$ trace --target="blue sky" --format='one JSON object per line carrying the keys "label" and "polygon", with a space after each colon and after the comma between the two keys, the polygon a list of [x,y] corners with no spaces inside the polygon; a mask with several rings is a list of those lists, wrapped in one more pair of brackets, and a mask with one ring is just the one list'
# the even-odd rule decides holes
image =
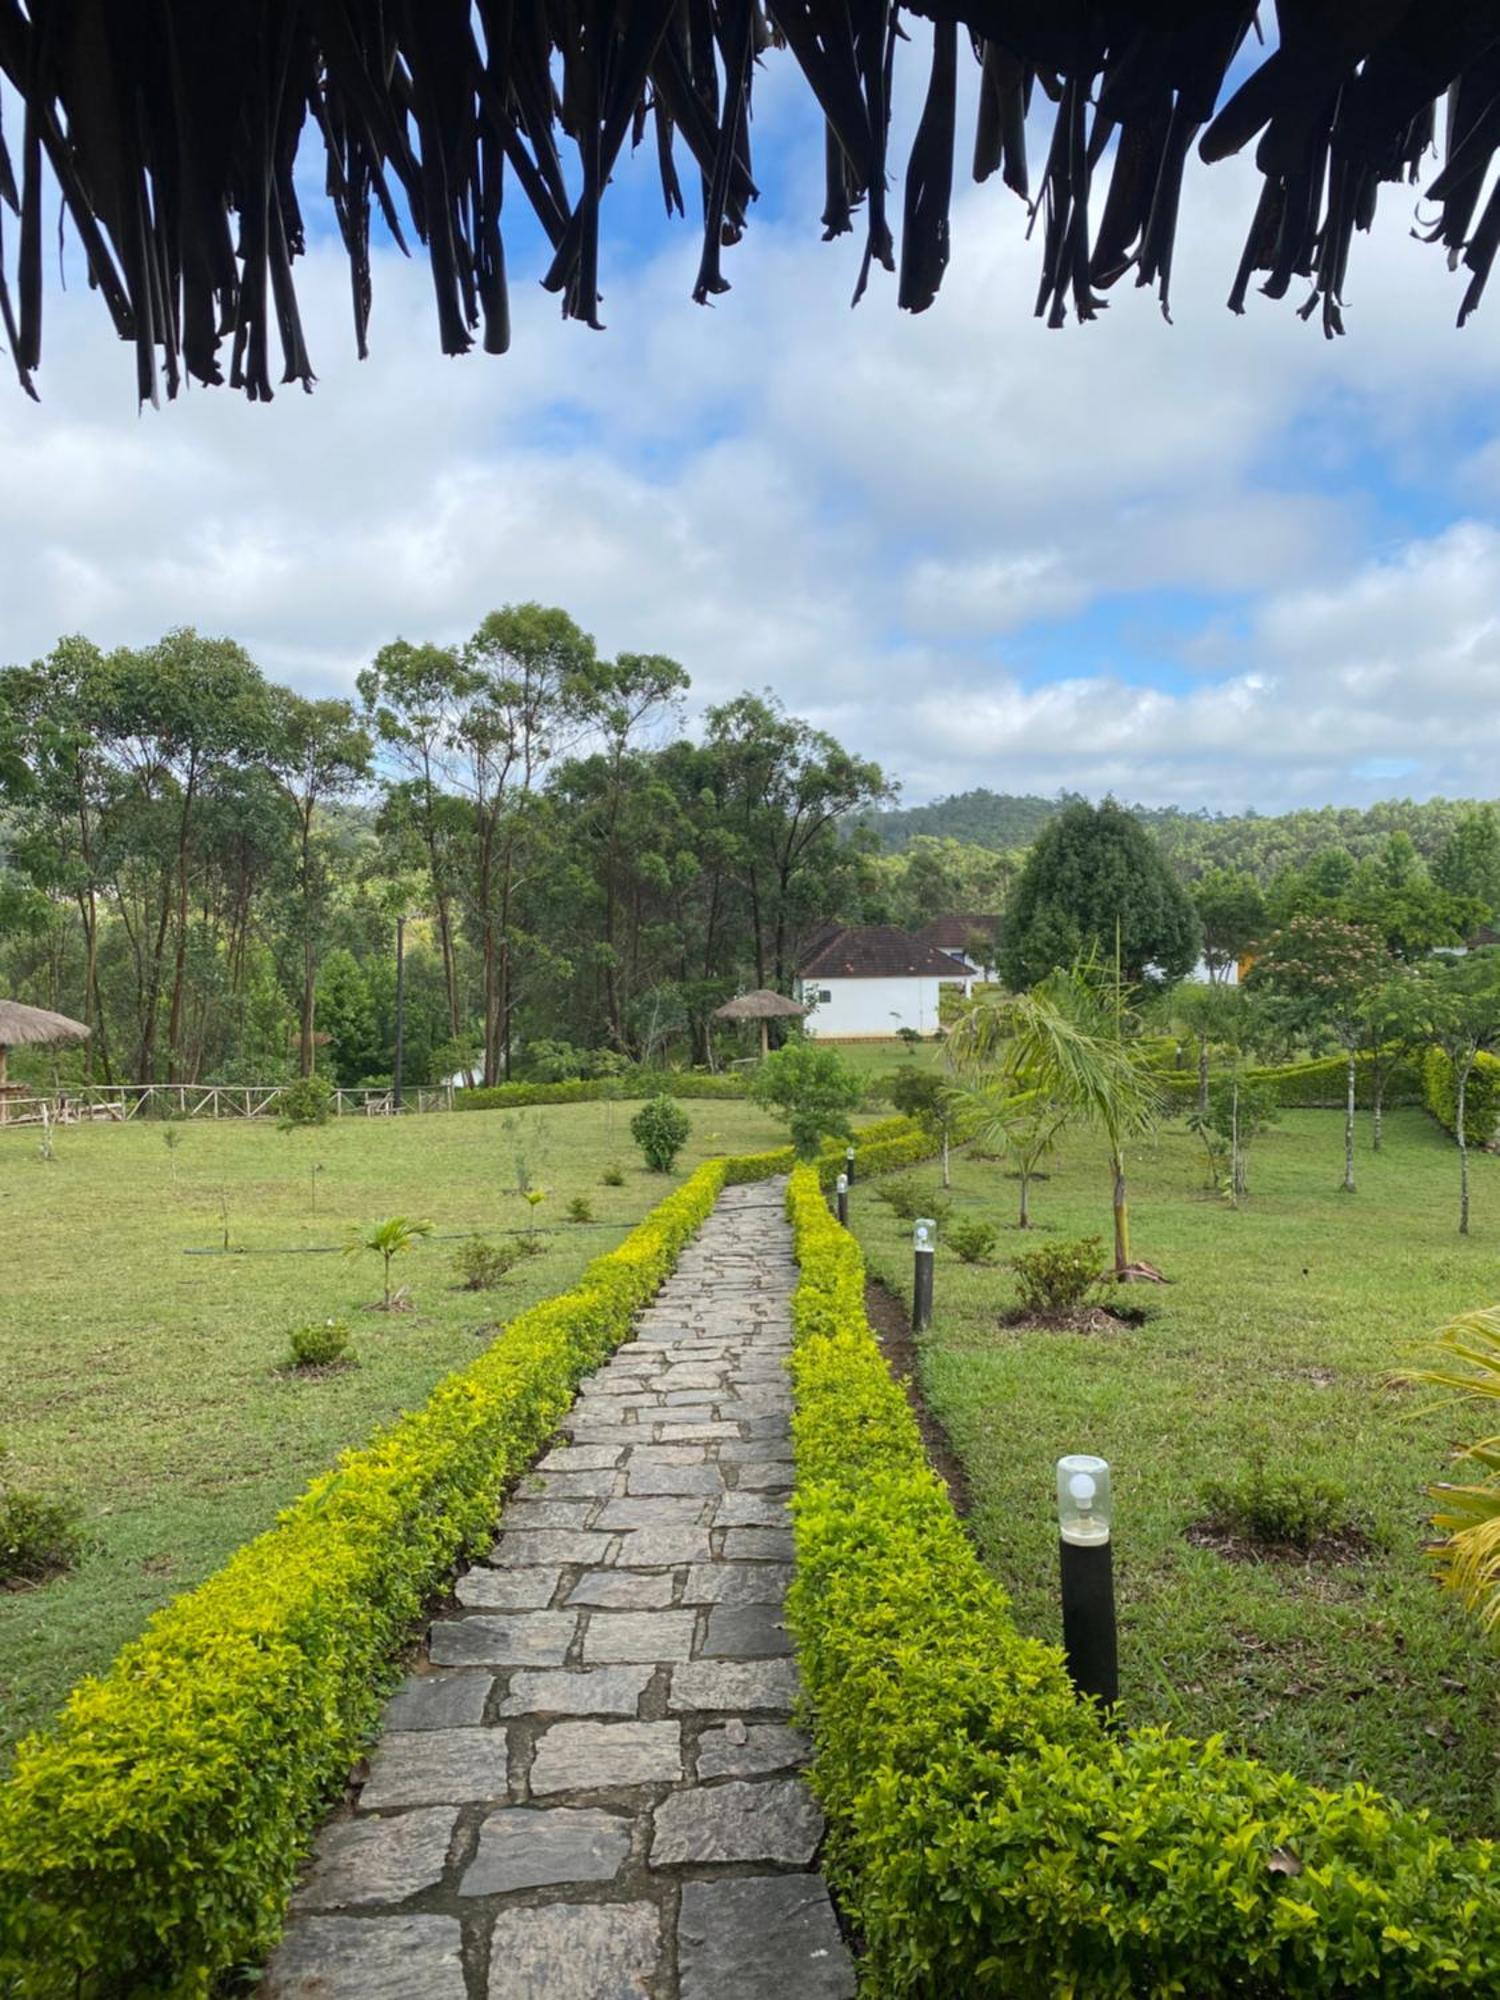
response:
{"label": "blue sky", "polygon": [[[1184,204],[1171,328],[1145,293],[1120,289],[1101,322],[1050,334],[1030,317],[1038,260],[1014,196],[964,181],[969,120],[961,120],[952,268],[936,307],[919,319],[900,314],[884,273],[850,313],[861,238],[820,242],[822,134],[782,55],[765,64],[754,135],[762,199],[725,269],[735,289],[708,310],[691,304],[698,232],[664,219],[650,146],[623,169],[606,203],[604,335],[563,323],[535,281],[545,258],[511,186],[514,347],[505,359],[440,356],[424,265],[379,252],[370,362],[353,359],[344,271],[327,227],[315,231],[302,288],[319,389],[254,409],[217,390],[138,415],[129,359],[81,282],[50,296],[40,409],[1,389],[0,657],[34,657],[67,630],[133,643],[181,622],[241,637],[268,672],[313,691],[340,691],[389,637],[459,639],[496,603],[531,597],[566,605],[607,649],[664,650],[683,661],[700,704],[763,685],[886,766],[912,802],[975,786],[1046,792],[1062,787],[1231,810],[1412,793],[1492,794],[1500,634],[1500,293],[1457,333],[1463,279],[1411,235],[1414,192],[1388,188],[1373,237],[1355,245],[1342,343],[1254,293],[1243,320],[1223,308],[1257,185],[1242,161],[1193,172]],[[891,156],[899,177],[924,64],[916,52]]]}

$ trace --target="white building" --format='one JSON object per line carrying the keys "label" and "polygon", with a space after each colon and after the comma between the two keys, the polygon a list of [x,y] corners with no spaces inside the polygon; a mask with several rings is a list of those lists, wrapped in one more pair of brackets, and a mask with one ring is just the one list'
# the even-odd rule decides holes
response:
{"label": "white building", "polygon": [[799,997],[809,1009],[804,1032],[811,1038],[860,1040],[893,1038],[904,1027],[928,1037],[940,1028],[940,993],[949,986],[967,997],[973,982],[972,972],[953,956],[893,926],[858,926],[843,929],[816,943],[800,970]]}
{"label": "white building", "polygon": [[933,919],[914,934],[918,941],[933,947],[956,960],[976,979],[989,983],[998,982],[997,956],[1002,919],[995,914],[953,914]]}

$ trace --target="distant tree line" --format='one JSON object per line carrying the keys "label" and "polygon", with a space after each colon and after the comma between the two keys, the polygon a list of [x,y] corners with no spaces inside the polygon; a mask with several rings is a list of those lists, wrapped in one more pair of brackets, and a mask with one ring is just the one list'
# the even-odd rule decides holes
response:
{"label": "distant tree line", "polygon": [[312,700],[269,681],[235,641],[176,630],[152,646],[108,650],[73,636],[37,663],[0,670],[0,992],[74,1015],[93,1030],[70,1070],[107,1081],[265,1081],[319,1066],[345,1084],[389,1078],[394,1041],[396,919],[405,919],[405,1078],[413,1083],[463,1070],[488,1083],[509,1075],[518,1049],[597,1052],[601,1062],[708,1058],[711,1011],[744,983],[790,989],[803,936],[863,902],[872,843],[843,837],[845,822],[890,795],[882,771],[763,696],[747,694],[711,709],[694,737],[680,727],[688,676],[672,659],[639,653],[606,658],[565,612],[525,603],[494,612],[459,646],[392,642],[358,678],[357,700]]}

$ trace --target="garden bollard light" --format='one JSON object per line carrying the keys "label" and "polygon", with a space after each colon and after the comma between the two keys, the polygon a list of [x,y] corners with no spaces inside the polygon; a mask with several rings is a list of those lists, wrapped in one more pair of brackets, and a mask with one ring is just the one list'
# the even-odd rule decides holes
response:
{"label": "garden bollard light", "polygon": [[914,1225],[914,1272],[912,1325],[915,1332],[924,1331],[931,1323],[933,1304],[933,1276],[937,1224],[933,1218],[917,1218]]}
{"label": "garden bollard light", "polygon": [[846,1147],[845,1158],[845,1175],[848,1186],[852,1187],[855,1183],[856,1177],[856,1147],[851,1143]]}
{"label": "garden bollard light", "polygon": [[842,1227],[848,1228],[848,1194],[849,1180],[847,1174],[840,1173],[835,1182],[837,1218]]}
{"label": "garden bollard light", "polygon": [[1118,1703],[1117,1636],[1112,1567],[1110,1467],[1105,1460],[1085,1453],[1060,1457],[1056,1467],[1064,1645],[1068,1672],[1079,1694],[1095,1697],[1108,1712]]}

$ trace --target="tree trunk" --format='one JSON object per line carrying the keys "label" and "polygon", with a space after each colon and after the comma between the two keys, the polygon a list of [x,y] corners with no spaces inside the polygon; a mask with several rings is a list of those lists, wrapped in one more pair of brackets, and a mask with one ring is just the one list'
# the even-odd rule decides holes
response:
{"label": "tree trunk", "polygon": [[1209,1051],[1207,1037],[1200,1034],[1198,1044],[1198,1109],[1201,1116],[1207,1117],[1209,1105]]}
{"label": "tree trunk", "polygon": [[1386,1079],[1383,1071],[1376,1074],[1373,1080],[1373,1093],[1372,1097],[1373,1125],[1372,1150],[1378,1153],[1382,1150],[1383,1134],[1383,1097]]}
{"label": "tree trunk", "polygon": [[951,1188],[950,1157],[950,1138],[948,1129],[945,1124],[942,1133],[942,1184],[945,1190]]}
{"label": "tree trunk", "polygon": [[1356,1052],[1352,1047],[1347,1053],[1346,1086],[1345,1155],[1345,1167],[1342,1191],[1351,1194],[1356,1191],[1354,1169],[1356,1090]]}
{"label": "tree trunk", "polygon": [[1024,1231],[1030,1228],[1029,1205],[1029,1194],[1030,1174],[1023,1170],[1020,1175],[1020,1207],[1017,1227]]}
{"label": "tree trunk", "polygon": [[1130,1248],[1127,1191],[1123,1157],[1116,1153],[1112,1158],[1115,1271],[1117,1277],[1122,1279],[1131,1261]]}
{"label": "tree trunk", "polygon": [[1466,1091],[1469,1068],[1465,1066],[1457,1070],[1456,1115],[1456,1136],[1460,1159],[1460,1211],[1459,1234],[1469,1235],[1470,1206],[1468,1154],[1465,1122]]}
{"label": "tree trunk", "polygon": [[305,1079],[314,1073],[315,1049],[315,955],[312,937],[309,933],[304,938],[304,971],[300,1029],[299,1075]]}
{"label": "tree trunk", "polygon": [[1231,1097],[1231,1191],[1235,1206],[1248,1194],[1247,1177],[1243,1155],[1240,1144],[1238,1111],[1239,1103],[1239,1085],[1237,1077],[1232,1084]]}

